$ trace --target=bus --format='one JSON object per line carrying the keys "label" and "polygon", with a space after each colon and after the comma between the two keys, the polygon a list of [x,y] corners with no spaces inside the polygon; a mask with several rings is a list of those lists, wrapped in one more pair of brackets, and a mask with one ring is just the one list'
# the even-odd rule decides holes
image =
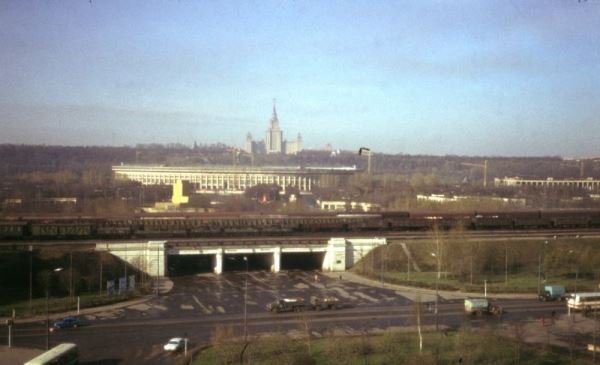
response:
{"label": "bus", "polygon": [[600,309],[600,292],[591,292],[587,293],[573,293],[568,300],[567,303],[568,308],[575,310],[579,310],[587,312]]}
{"label": "bus", "polygon": [[79,352],[76,344],[70,343],[63,343],[28,361],[23,365],[74,365],[79,363]]}

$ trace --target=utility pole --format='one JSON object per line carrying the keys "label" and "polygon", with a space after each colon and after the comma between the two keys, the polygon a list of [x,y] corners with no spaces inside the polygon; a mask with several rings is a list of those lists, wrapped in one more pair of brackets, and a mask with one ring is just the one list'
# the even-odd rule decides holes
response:
{"label": "utility pole", "polygon": [[245,278],[244,291],[244,343],[247,343],[248,332],[247,325],[247,299],[248,277],[248,260],[247,256],[244,256],[243,258],[245,262],[246,266]]}
{"label": "utility pole", "polygon": [[33,251],[33,247],[31,244],[29,247],[30,256],[29,275],[29,307],[31,313],[32,311],[32,267]]}
{"label": "utility pole", "polygon": [[99,252],[99,295],[103,294],[102,293],[103,287],[103,265],[102,254],[103,253]]}
{"label": "utility pole", "polygon": [[46,313],[46,350],[49,350],[49,336],[50,332],[49,319],[49,307],[48,303],[49,299],[49,288],[47,288],[46,291],[46,301],[45,305]]}
{"label": "utility pole", "polygon": [[509,284],[508,283],[508,243],[505,243],[505,285]]}
{"label": "utility pole", "polygon": [[158,243],[156,243],[157,247],[157,255],[156,280],[156,295],[159,296],[159,272],[160,260],[160,256],[159,252],[160,248]]}
{"label": "utility pole", "polygon": [[6,320],[6,323],[8,327],[8,348],[11,348],[12,346],[12,326],[14,322],[14,319],[11,318]]}
{"label": "utility pole", "polygon": [[69,295],[70,303],[72,303],[73,297],[73,253],[71,249],[70,252],[70,264],[69,283]]}
{"label": "utility pole", "polygon": [[437,331],[439,330],[438,309],[438,303],[439,293],[438,289],[439,287],[438,282],[439,284],[441,266],[440,265],[439,245],[439,243],[437,247],[438,253],[431,253],[432,256],[436,258],[437,262],[437,265],[438,273],[436,277],[435,286],[435,305],[434,309],[435,321],[436,332]]}

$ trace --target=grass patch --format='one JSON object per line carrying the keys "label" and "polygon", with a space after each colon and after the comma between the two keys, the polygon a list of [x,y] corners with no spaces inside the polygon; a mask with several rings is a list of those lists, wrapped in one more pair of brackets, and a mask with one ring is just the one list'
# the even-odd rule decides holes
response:
{"label": "grass patch", "polygon": [[[510,274],[507,282],[504,275],[498,275],[490,276],[487,280],[487,289],[489,293],[537,293],[538,279],[537,275],[517,274]],[[437,272],[410,272],[410,278],[406,272],[384,272],[383,275],[379,274],[361,273],[361,275],[366,276],[374,280],[380,280],[383,276],[383,280],[388,283],[434,289],[437,275]],[[541,285],[551,284],[564,285],[570,292],[581,291],[591,291],[595,290],[597,282],[589,278],[580,278],[576,279],[570,275],[557,275],[550,277],[542,278]],[[475,281],[471,285],[470,281],[462,281],[450,274],[446,274],[442,273],[438,286],[440,290],[458,290],[470,292],[484,292],[484,284],[483,280]]]}
{"label": "grass patch", "polygon": [[[597,290],[600,279],[600,257],[599,242],[593,238],[571,239],[555,239],[539,240],[523,239],[507,240],[503,239],[479,241],[460,238],[460,232],[449,233],[449,237],[405,243],[410,254],[408,258],[403,245],[396,243],[378,247],[362,256],[351,270],[356,273],[377,280],[383,280],[390,283],[435,289],[437,269],[443,274],[437,284],[440,290],[457,290],[483,293],[485,279],[489,293],[536,293],[539,285],[551,284],[564,285],[569,292]],[[411,268],[410,278],[407,272],[408,266]]]}
{"label": "grass patch", "polygon": [[[42,315],[46,313],[46,298],[36,298],[32,300],[31,307],[29,301],[18,301],[0,306],[0,316],[12,316],[13,308],[17,317],[26,317],[38,315]],[[90,294],[80,295],[80,309],[100,306],[112,304],[140,297],[144,294],[137,291],[132,291],[122,295]],[[74,313],[77,309],[77,297],[72,298],[66,297],[50,297],[48,301],[48,309],[49,313],[57,313],[73,311]]]}
{"label": "grass patch", "polygon": [[[317,364],[321,365],[346,364],[350,365],[407,364],[523,364],[592,364],[591,359],[581,357],[572,359],[566,354],[557,349],[551,348],[542,350],[502,337],[490,330],[461,330],[454,332],[441,333],[430,332],[424,334],[424,347],[420,353],[416,334],[406,332],[389,332],[381,335],[346,337],[330,337],[319,339],[311,339],[309,348],[307,339],[293,340],[282,334],[264,337],[251,341],[245,352],[244,364],[266,365],[293,364],[302,365]],[[207,348],[196,355],[192,364],[230,364],[239,363],[243,343],[230,341]]]}

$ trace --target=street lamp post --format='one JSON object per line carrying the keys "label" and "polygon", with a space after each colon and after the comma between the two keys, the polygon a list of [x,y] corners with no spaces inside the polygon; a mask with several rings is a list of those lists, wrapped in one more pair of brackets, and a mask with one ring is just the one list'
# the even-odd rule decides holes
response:
{"label": "street lamp post", "polygon": [[248,333],[247,326],[247,294],[248,274],[248,260],[247,256],[244,256],[243,258],[245,262],[246,266],[245,278],[244,291],[244,342],[247,343],[247,337]]}
{"label": "street lamp post", "polygon": [[437,266],[438,272],[436,276],[435,287],[435,308],[434,306],[435,323],[436,331],[440,330],[439,329],[438,312],[438,296],[439,298],[438,291],[438,284],[440,276],[440,263],[439,256],[435,253],[431,253],[432,256],[436,258],[437,262]]}
{"label": "street lamp post", "polygon": [[[578,280],[579,267],[579,263],[577,261],[576,268],[576,272],[575,285],[574,290],[575,294],[577,292]],[[569,250],[568,254],[570,255],[575,253],[575,251],[573,250]]]}
{"label": "street lamp post", "polygon": [[[541,276],[542,258],[542,252],[541,250],[538,256],[538,285],[537,290],[538,294],[541,293]],[[545,241],[543,247],[548,244],[548,241]]]}
{"label": "street lamp post", "polygon": [[29,247],[30,258],[29,267],[29,309],[31,313],[32,311],[32,281],[33,283],[32,276],[32,271],[33,251],[33,247],[31,244]]}
{"label": "street lamp post", "polygon": [[[47,285],[46,292],[46,350],[50,349],[49,348],[49,341],[50,330],[49,319],[49,301],[50,281]],[[52,273],[57,273],[61,271],[62,271],[63,267],[59,267],[52,270],[49,280],[51,280],[52,276]]]}
{"label": "street lamp post", "polygon": [[363,153],[367,155],[368,160],[368,165],[367,169],[369,177],[371,174],[371,161],[372,153],[370,149],[366,147],[360,147],[358,154],[360,155],[364,154]]}
{"label": "street lamp post", "polygon": [[410,255],[407,254],[407,281],[410,281]]}

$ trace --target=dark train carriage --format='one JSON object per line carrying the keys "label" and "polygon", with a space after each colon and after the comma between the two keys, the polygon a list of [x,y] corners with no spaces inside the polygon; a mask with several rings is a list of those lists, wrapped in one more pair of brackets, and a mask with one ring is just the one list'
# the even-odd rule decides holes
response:
{"label": "dark train carriage", "polygon": [[508,229],[513,228],[513,219],[505,216],[479,216],[479,215],[474,218],[474,229]]}
{"label": "dark train carriage", "polygon": [[591,217],[587,216],[566,215],[564,216],[554,216],[549,218],[553,227],[558,228],[582,228],[591,226],[591,221],[592,223]]}
{"label": "dark train carriage", "polygon": [[131,236],[133,231],[133,220],[129,219],[107,219],[97,223],[96,231],[96,235],[101,238],[126,238]]}
{"label": "dark train carriage", "polygon": [[30,233],[32,238],[88,238],[92,236],[92,223],[68,223],[46,222],[44,223],[32,223],[30,226]]}
{"label": "dark train carriage", "polygon": [[187,236],[187,232],[185,222],[185,218],[181,217],[154,217],[150,218],[144,217],[136,219],[136,224],[133,226],[136,227],[134,234],[139,237],[163,237],[167,236],[178,237],[183,237]]}
{"label": "dark train carriage", "polygon": [[598,211],[592,210],[566,210],[562,209],[560,210],[545,210],[541,212],[541,216],[548,218],[553,226],[557,228],[576,228],[589,227],[593,225],[594,216],[598,216]]}
{"label": "dark train carriage", "polygon": [[14,221],[16,222],[0,222],[0,239],[12,239],[21,238],[24,236],[27,223],[25,222],[20,222]]}

